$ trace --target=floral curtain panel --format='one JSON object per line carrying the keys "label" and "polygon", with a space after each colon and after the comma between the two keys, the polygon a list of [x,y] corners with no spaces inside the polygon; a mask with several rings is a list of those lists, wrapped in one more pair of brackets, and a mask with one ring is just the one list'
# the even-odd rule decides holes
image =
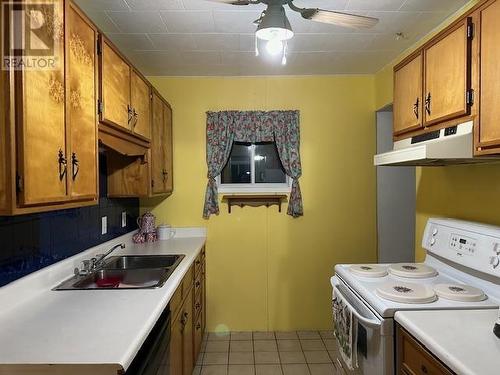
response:
{"label": "floral curtain panel", "polygon": [[300,158],[300,111],[223,111],[221,112],[207,112],[207,152],[208,180],[203,217],[207,219],[213,214],[219,214],[216,177],[220,175],[230,156],[233,142],[275,142],[281,162],[287,175],[293,179],[287,214],[296,217],[303,216],[303,208],[299,180],[302,172]]}

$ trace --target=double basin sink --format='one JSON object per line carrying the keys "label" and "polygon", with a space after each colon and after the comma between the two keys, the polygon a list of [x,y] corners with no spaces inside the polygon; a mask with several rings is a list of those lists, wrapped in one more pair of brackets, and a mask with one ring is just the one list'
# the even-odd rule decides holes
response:
{"label": "double basin sink", "polygon": [[86,275],[81,276],[77,275],[65,281],[53,290],[82,290],[105,289],[153,289],[162,287],[185,256],[183,255],[146,255],[126,256],[114,256],[106,259],[102,267]]}

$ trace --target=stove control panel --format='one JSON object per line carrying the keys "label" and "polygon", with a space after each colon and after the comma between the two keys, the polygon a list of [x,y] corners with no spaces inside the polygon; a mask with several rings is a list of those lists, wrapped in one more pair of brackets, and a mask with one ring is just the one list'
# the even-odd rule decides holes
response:
{"label": "stove control panel", "polygon": [[442,257],[469,268],[495,276],[500,278],[500,227],[496,227],[477,223],[448,219],[438,219],[430,218],[427,223],[422,241],[422,245],[428,252]]}
{"label": "stove control panel", "polygon": [[451,249],[463,254],[464,255],[473,255],[476,249],[477,241],[476,239],[464,236],[460,234],[453,233],[450,237],[450,241],[449,245]]}

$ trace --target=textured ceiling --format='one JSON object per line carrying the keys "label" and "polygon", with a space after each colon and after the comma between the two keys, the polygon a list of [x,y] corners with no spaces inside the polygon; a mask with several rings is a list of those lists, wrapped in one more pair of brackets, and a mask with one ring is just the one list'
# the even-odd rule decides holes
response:
{"label": "textured ceiling", "polygon": [[[116,45],[147,75],[201,76],[220,75],[292,75],[374,73],[464,5],[468,0],[294,0],[295,5],[303,7],[314,7],[355,13],[379,18],[380,22],[373,29],[361,31],[305,20],[287,7],[287,14],[296,35],[289,44],[289,54],[287,66],[281,66],[279,59],[273,60],[264,53],[257,58],[254,53],[254,35],[255,27],[252,23],[264,9],[265,5],[235,6],[215,3],[203,0],[75,0]],[[403,32],[406,37],[396,40],[395,33]]]}

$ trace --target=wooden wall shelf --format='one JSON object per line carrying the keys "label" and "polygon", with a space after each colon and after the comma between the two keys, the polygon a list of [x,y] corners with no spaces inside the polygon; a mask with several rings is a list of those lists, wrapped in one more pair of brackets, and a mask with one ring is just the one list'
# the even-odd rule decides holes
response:
{"label": "wooden wall shelf", "polygon": [[281,211],[281,205],[283,201],[286,201],[287,195],[224,195],[222,201],[227,202],[228,206],[228,212],[231,213],[231,207],[234,206],[244,207],[245,206],[254,206],[252,207],[264,206],[268,207],[273,205],[277,205],[280,213]]}

